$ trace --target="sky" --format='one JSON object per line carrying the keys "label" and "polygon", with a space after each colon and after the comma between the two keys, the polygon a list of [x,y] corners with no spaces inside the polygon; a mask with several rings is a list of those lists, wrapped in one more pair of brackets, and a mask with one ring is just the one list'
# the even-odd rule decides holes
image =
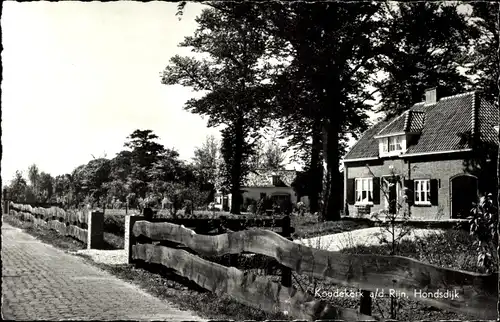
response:
{"label": "sky", "polygon": [[[203,8],[202,4],[188,3],[181,21],[176,15],[178,3],[158,2],[27,2],[6,1],[3,5],[1,21],[3,50],[2,55],[2,150],[1,172],[3,184],[8,184],[16,170],[26,171],[31,164],[36,164],[39,169],[54,176],[70,172],[79,165],[85,164],[94,157],[113,157],[122,149],[127,136],[137,129],[152,129],[160,138],[159,142],[168,148],[175,148],[183,160],[192,160],[194,148],[201,145],[208,134],[220,138],[220,128],[207,128],[206,119],[183,110],[184,102],[196,95],[188,87],[161,85],[160,74],[172,56],[190,54],[189,49],[177,47],[185,36],[192,35],[197,26],[195,18]],[[300,168],[299,164],[289,163],[287,169]]]}
{"label": "sky", "polygon": [[193,33],[196,27],[194,19],[201,11],[203,5],[188,3],[182,21],[175,17],[177,3],[153,2],[116,2],[112,3],[92,2],[9,2],[4,2],[1,20],[3,52],[2,106],[2,143],[3,147],[1,173],[4,184],[11,180],[16,170],[25,170],[35,162],[40,170],[55,175],[71,172],[74,168],[91,160],[93,156],[111,158],[122,149],[127,136],[137,129],[152,129],[160,138],[159,142],[169,148],[175,147],[182,158],[189,160],[193,155],[193,147],[200,146],[208,133],[220,137],[218,129],[206,128],[206,119],[183,110],[184,103],[195,94],[187,87],[161,85],[160,74],[173,55],[190,53],[188,49],[177,47],[184,37]]}

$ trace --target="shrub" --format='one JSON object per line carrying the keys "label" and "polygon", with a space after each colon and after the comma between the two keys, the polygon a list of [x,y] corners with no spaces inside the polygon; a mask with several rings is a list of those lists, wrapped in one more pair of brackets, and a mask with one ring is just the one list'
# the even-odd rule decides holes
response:
{"label": "shrub", "polygon": [[193,204],[191,200],[186,200],[184,201],[185,209],[184,213],[186,214],[190,214],[189,215],[193,214]]}
{"label": "shrub", "polygon": [[497,255],[498,239],[497,231],[498,215],[498,211],[493,202],[489,197],[482,197],[479,203],[471,209],[471,216],[469,220],[470,228],[470,234],[475,238],[474,245],[478,254],[477,260],[479,265],[489,272],[496,270],[498,261]]}
{"label": "shrub", "polygon": [[241,206],[241,211],[246,212],[244,211],[249,211],[250,213],[250,206],[255,206],[257,205],[257,201],[254,199],[246,197],[244,200],[244,201]]}
{"label": "shrub", "polygon": [[296,204],[296,206],[297,212],[301,215],[303,216],[305,213],[307,207],[306,207],[304,202],[300,201]]}
{"label": "shrub", "polygon": [[247,211],[253,214],[255,214],[257,209],[256,205],[254,204],[250,204],[247,209]]}
{"label": "shrub", "polygon": [[262,215],[266,213],[265,203],[265,199],[261,199],[257,202],[256,209],[256,214],[258,215]]}
{"label": "shrub", "polygon": [[[424,237],[416,237],[414,242],[406,241],[402,243],[400,255],[405,256],[412,257],[427,263],[443,267],[447,267],[455,269],[470,271],[477,271],[482,269],[475,261],[473,253],[474,249],[473,242],[473,237],[463,230],[449,229],[440,234],[431,234]],[[411,244],[412,248],[409,247]]]}

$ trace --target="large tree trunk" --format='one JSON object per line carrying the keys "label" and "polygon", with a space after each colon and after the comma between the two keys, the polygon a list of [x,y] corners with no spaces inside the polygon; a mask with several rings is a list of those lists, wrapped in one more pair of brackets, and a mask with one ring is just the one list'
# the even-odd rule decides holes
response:
{"label": "large tree trunk", "polygon": [[333,221],[340,220],[340,200],[339,196],[343,187],[341,183],[339,169],[339,132],[340,128],[339,119],[335,113],[331,113],[334,114],[324,124],[324,150],[326,161],[327,179],[327,190],[325,194],[322,217],[325,221]]}
{"label": "large tree trunk", "polygon": [[314,121],[312,137],[311,158],[310,170],[311,174],[311,189],[309,194],[310,210],[311,213],[315,213],[319,211],[319,197],[322,190],[323,180],[322,152],[321,134],[321,120],[318,118]]}
{"label": "large tree trunk", "polygon": [[243,153],[244,137],[243,126],[243,122],[242,120],[235,123],[235,130],[233,158],[233,163],[231,169],[231,207],[230,212],[233,214],[240,214],[240,210],[242,202],[242,198],[240,186],[241,182],[242,171]]}

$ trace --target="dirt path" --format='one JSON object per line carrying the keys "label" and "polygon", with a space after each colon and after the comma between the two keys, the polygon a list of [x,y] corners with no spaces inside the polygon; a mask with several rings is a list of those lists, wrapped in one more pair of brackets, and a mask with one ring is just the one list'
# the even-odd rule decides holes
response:
{"label": "dirt path", "polygon": [[13,320],[128,320],[208,321],[199,317],[194,313],[177,309],[173,304],[158,299],[140,290],[136,287],[88,264],[82,258],[68,254],[49,245],[45,244],[19,229],[4,223],[2,225],[2,319]]}

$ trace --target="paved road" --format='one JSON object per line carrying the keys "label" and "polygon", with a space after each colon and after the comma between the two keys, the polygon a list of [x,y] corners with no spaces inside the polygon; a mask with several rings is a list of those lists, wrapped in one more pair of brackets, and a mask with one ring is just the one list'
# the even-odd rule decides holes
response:
{"label": "paved road", "polygon": [[88,264],[81,258],[67,254],[62,251],[44,243],[18,229],[3,222],[2,231],[2,318],[10,320],[155,320],[180,321],[207,321],[198,317],[193,313],[176,309],[173,305],[149,295],[134,286]]}

